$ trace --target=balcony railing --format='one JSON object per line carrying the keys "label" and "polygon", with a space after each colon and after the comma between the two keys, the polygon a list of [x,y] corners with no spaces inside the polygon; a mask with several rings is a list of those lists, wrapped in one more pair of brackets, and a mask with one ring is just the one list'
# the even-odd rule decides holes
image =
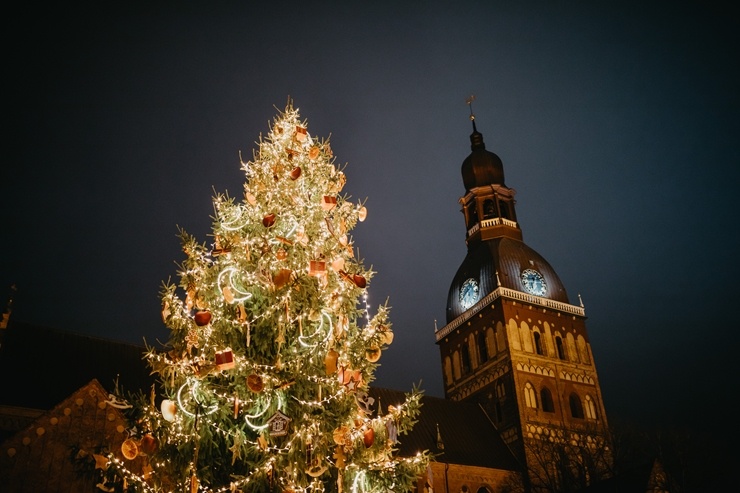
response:
{"label": "balcony railing", "polygon": [[468,231],[468,237],[472,236],[475,233],[480,229],[494,226],[505,225],[513,228],[517,228],[517,222],[508,219],[495,217],[497,218],[484,219],[483,221],[477,223],[472,227]]}

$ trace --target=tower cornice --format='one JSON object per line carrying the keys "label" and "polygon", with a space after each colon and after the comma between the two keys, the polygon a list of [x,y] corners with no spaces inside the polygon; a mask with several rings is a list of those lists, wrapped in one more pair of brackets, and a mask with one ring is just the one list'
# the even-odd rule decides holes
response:
{"label": "tower cornice", "polygon": [[533,305],[539,306],[575,316],[585,317],[585,311],[584,307],[569,304],[542,297],[531,295],[523,292],[500,286],[482,299],[462,314],[435,332],[436,343],[444,338],[454,330],[462,325],[498,298],[507,299]]}

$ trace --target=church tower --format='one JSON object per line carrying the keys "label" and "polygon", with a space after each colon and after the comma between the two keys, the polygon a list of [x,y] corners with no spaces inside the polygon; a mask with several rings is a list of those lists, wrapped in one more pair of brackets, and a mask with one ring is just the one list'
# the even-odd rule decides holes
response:
{"label": "church tower", "polygon": [[[472,153],[462,163],[462,175],[465,193],[460,202],[466,226],[467,254],[452,281],[447,302],[446,325],[436,331],[436,341],[440,349],[446,398],[455,401],[472,401],[480,404],[512,451],[526,467],[535,491],[538,483],[561,487],[563,482],[590,482],[604,476],[600,473],[610,464],[606,415],[586,327],[583,303],[572,304],[558,274],[545,258],[525,243],[516,211],[515,190],[506,186],[502,160],[494,153],[486,150],[482,134],[478,132],[471,109],[473,132],[470,137]],[[581,468],[583,478],[573,478],[573,468]],[[563,454],[569,457],[563,467]]]}

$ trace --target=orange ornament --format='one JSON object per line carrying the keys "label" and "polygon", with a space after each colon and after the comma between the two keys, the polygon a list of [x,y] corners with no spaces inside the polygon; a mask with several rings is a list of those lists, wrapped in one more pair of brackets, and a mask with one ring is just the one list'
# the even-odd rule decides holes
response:
{"label": "orange ornament", "polygon": [[121,451],[124,457],[129,460],[133,460],[138,456],[139,452],[139,448],[135,440],[128,438],[122,443],[121,447]]}

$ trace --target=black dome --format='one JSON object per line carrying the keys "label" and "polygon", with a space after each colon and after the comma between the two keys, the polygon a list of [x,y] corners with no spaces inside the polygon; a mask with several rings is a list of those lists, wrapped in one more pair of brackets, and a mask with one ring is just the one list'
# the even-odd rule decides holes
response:
{"label": "black dome", "polygon": [[451,284],[448,296],[446,319],[448,324],[467,310],[460,303],[459,294],[462,284],[469,278],[475,279],[479,285],[478,301],[497,289],[499,281],[502,287],[524,292],[520,277],[523,270],[534,269],[544,276],[547,287],[544,297],[558,302],[569,303],[567,293],[557,274],[547,261],[538,253],[521,241],[506,237],[501,237],[472,245]]}
{"label": "black dome", "polygon": [[476,187],[494,184],[505,185],[503,166],[501,159],[494,153],[486,150],[482,135],[476,130],[474,124],[474,130],[470,137],[471,143],[471,153],[463,162],[461,171],[465,188],[467,192]]}

